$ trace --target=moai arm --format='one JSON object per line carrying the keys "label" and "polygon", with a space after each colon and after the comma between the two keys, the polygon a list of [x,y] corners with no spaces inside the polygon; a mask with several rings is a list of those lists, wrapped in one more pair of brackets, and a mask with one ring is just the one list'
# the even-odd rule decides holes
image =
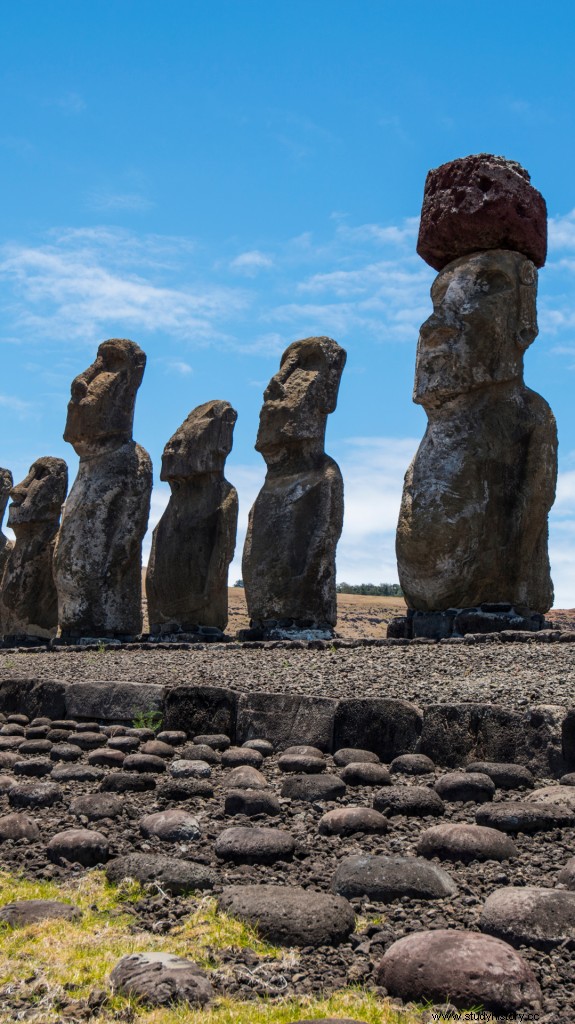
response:
{"label": "moai arm", "polygon": [[209,566],[204,587],[204,598],[209,601],[210,591],[218,580],[227,579],[227,570],[235,552],[238,512],[238,497],[236,489],[228,484],[228,489],[219,508],[216,534],[209,562]]}
{"label": "moai arm", "polygon": [[[536,610],[548,611],[553,599],[553,592],[549,572],[546,541],[547,535],[547,517],[555,497],[557,474],[557,431],[555,418],[546,403],[536,394],[537,405],[541,404],[541,414],[529,438],[523,485],[517,497],[516,512],[520,556],[518,562],[525,584],[525,604]],[[542,536],[546,540],[541,550]],[[526,590],[529,585],[532,592]]]}
{"label": "moai arm", "polygon": [[152,483],[152,469],[150,457],[140,446],[135,446],[134,456],[137,463],[137,470],[124,480],[120,476],[114,498],[114,514],[110,515],[111,528],[108,540],[104,570],[104,577],[109,576],[115,568],[130,564],[140,551],[142,540],[148,524]]}

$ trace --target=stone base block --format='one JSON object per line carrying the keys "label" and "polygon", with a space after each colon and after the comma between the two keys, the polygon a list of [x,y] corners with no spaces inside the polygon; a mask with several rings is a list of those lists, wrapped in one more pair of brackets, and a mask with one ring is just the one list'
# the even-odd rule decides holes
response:
{"label": "stone base block", "polygon": [[334,636],[334,628],[327,623],[323,622],[318,623],[310,620],[279,619],[275,620],[252,621],[249,628],[238,631],[237,637],[240,642],[261,641],[276,641],[280,640],[303,641],[331,640]]}
{"label": "stone base block", "polygon": [[424,638],[440,640],[449,637],[462,637],[468,634],[500,633],[506,631],[536,632],[551,627],[542,614],[535,612],[520,613],[510,603],[484,603],[477,607],[459,609],[454,607],[446,610],[428,612],[408,610],[407,615],[392,619],[388,625],[387,636],[391,638]]}

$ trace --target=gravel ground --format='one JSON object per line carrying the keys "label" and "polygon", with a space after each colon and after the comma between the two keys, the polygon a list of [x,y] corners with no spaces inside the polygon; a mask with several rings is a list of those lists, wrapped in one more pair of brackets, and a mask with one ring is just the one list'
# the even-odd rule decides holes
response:
{"label": "gravel ground", "polygon": [[70,651],[38,652],[0,651],[0,680],[28,677],[73,681],[90,680],[150,682],[170,686],[200,682],[228,687],[240,692],[259,690],[310,694],[334,697],[357,697],[380,696],[405,698],[421,705],[429,703],[471,701],[501,703],[510,708],[524,708],[532,702],[575,706],[575,646],[569,643],[512,643],[492,641],[478,644],[419,644],[403,647],[367,647],[308,650],[287,647],[246,649],[234,644],[200,645],[189,650],[112,649],[83,652]]}

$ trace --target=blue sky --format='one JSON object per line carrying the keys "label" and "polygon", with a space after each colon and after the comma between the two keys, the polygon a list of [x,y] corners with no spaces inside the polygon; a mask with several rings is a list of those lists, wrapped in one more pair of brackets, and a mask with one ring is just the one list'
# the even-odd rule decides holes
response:
{"label": "blue sky", "polygon": [[[404,472],[425,428],[425,414],[410,402],[418,327],[430,312],[429,287],[434,274],[414,252],[425,173],[430,167],[471,152],[490,151],[521,161],[548,202],[551,249],[539,285],[539,337],[526,356],[526,382],[548,399],[558,419],[560,452],[558,499],[551,518],[551,554],[557,606],[575,606],[575,424],[572,395],[575,378],[575,111],[573,75],[574,18],[565,2],[406,2],[402,5],[384,0],[211,0],[21,1],[0,6],[0,225],[1,462],[20,480],[36,457],[49,454],[67,458],[73,477],[77,462],[62,436],[71,379],[92,361],[98,342],[112,336],[131,337],[147,351],[148,363],[137,406],[134,437],[149,450],[158,473],[163,445],[193,406],[212,398],[228,398],[239,412],[227,476],[239,489],[241,523],[231,580],[238,578],[246,515],[264,476],[264,463],[253,449],[263,389],[289,342],[313,334],[331,334],[349,351],[337,410],[329,419],[327,448],[343,467],[347,514],[338,556],[338,577],[353,582],[395,580],[394,533]],[[169,493],[159,480],[153,495],[152,522],[157,521]]]}

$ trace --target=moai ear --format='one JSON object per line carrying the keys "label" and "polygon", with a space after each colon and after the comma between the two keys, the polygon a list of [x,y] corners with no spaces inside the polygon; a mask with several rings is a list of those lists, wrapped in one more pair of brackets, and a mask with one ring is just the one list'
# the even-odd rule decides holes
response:
{"label": "moai ear", "polygon": [[537,336],[538,332],[536,300],[537,296],[537,286],[538,276],[536,268],[531,260],[526,259],[522,262],[519,272],[519,298],[518,325],[516,337],[516,342],[520,350],[524,351],[530,346]]}

